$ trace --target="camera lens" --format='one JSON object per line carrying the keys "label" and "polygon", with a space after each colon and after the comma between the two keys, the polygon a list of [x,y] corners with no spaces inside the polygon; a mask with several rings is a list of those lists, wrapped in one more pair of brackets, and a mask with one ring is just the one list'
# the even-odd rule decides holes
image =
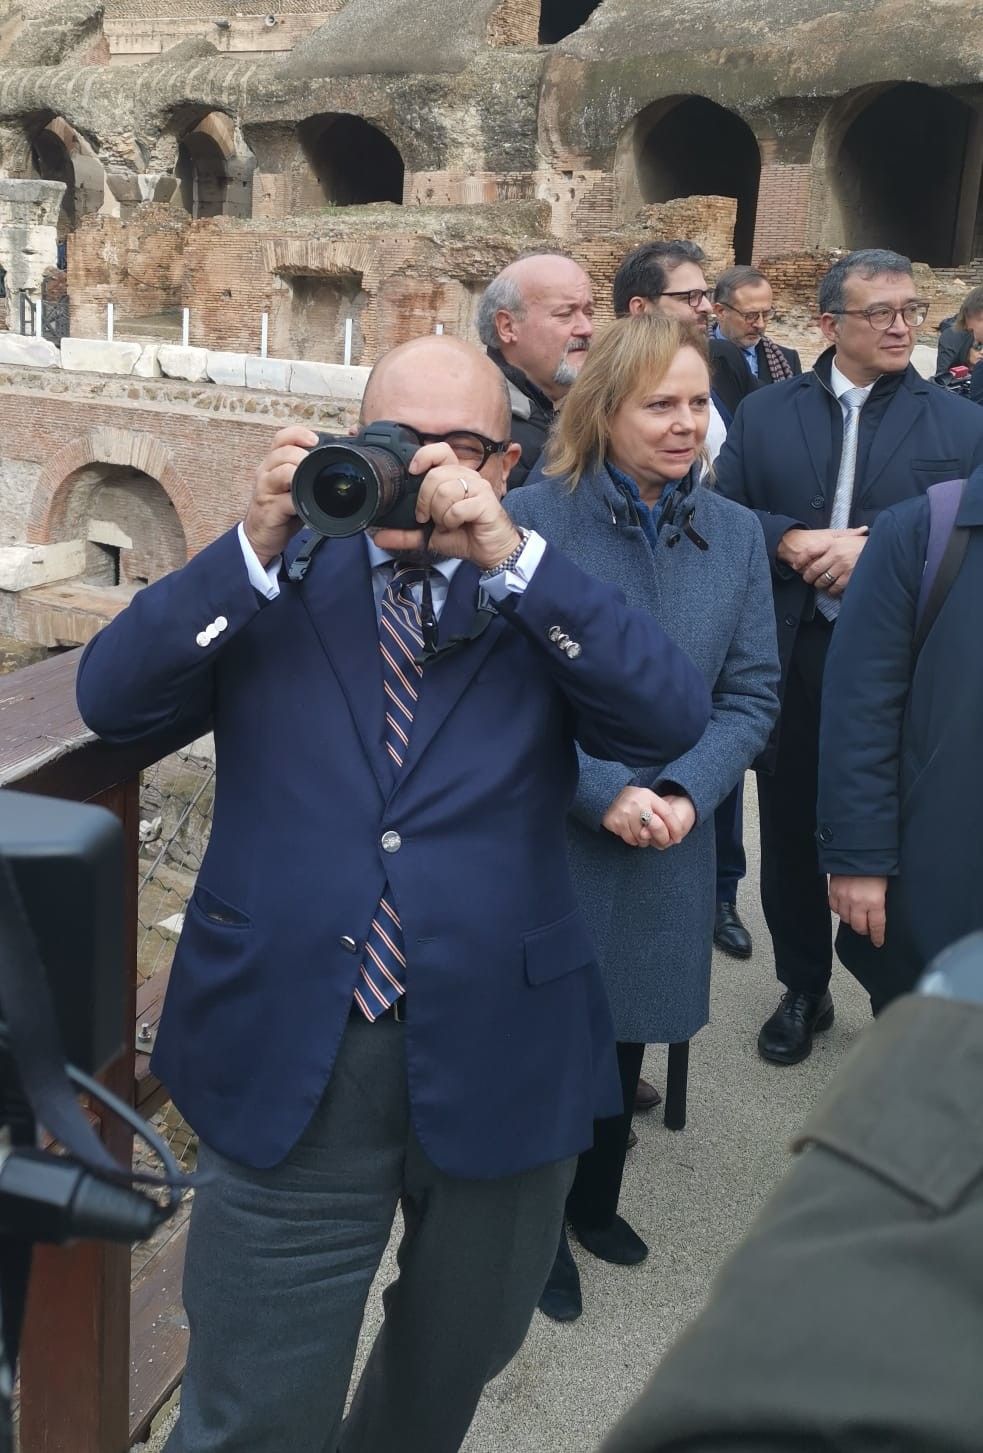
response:
{"label": "camera lens", "polygon": [[341,460],[319,472],[313,486],[312,496],[315,507],[330,519],[347,520],[364,508],[367,496],[366,482],[359,467],[347,460]]}
{"label": "camera lens", "polygon": [[292,490],[295,509],[302,520],[320,534],[333,537],[353,535],[387,515],[400,500],[405,489],[405,475],[401,460],[387,449],[377,447],[329,443],[311,451],[295,472]]}

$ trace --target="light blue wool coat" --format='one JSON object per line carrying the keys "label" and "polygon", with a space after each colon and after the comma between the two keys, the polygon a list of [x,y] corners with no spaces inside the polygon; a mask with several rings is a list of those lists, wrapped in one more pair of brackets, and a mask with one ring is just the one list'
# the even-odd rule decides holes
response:
{"label": "light blue wool coat", "polygon": [[[589,573],[619,586],[630,605],[650,611],[704,673],[713,697],[712,719],[696,748],[658,770],[641,773],[581,754],[580,784],[569,822],[569,849],[574,882],[597,947],[619,1041],[669,1044],[690,1039],[708,1020],[715,891],[714,810],[765,746],[778,713],[778,660],[771,577],[761,527],[755,515],[688,478],[676,490],[652,551],[628,494],[599,466],[571,491],[566,481],[545,479],[508,493],[504,505],[516,523],[536,530]],[[631,783],[657,789],[665,781],[679,784],[696,806],[697,822],[687,839],[667,851],[631,848],[600,825],[605,811],[622,788]]]}

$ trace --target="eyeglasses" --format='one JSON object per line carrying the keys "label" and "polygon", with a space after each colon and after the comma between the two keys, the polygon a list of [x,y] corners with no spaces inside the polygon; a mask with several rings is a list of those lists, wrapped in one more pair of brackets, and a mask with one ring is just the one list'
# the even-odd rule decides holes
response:
{"label": "eyeglasses", "polygon": [[767,308],[750,311],[742,311],[725,302],[721,301],[716,305],[738,314],[749,326],[758,322],[767,323],[774,314],[774,308]]}
{"label": "eyeglasses", "polygon": [[399,426],[416,437],[421,446],[436,443],[448,443],[460,464],[479,472],[493,455],[503,453],[509,448],[510,440],[495,441],[476,431],[455,431],[445,434],[424,433],[408,425],[403,424]]}
{"label": "eyeglasses", "polygon": [[683,299],[687,301],[690,307],[697,308],[703,300],[710,301],[710,289],[693,289],[686,291],[665,291],[660,296]]}
{"label": "eyeglasses", "polygon": [[913,301],[900,308],[894,308],[886,304],[873,305],[863,310],[837,309],[828,310],[831,314],[855,316],[865,318],[870,326],[876,331],[886,331],[894,325],[896,318],[900,315],[907,327],[918,327],[924,323],[928,312],[928,304],[920,301]]}

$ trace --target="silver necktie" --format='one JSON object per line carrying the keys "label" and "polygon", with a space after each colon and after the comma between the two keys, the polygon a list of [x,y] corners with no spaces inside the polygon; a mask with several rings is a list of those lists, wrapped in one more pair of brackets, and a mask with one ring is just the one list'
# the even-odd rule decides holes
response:
{"label": "silver necktie", "polygon": [[[840,396],[839,402],[847,408],[843,431],[843,443],[829,527],[833,530],[842,530],[849,526],[852,508],[858,447],[860,413],[869,393],[864,388],[851,388]],[[841,601],[824,591],[818,591],[817,607],[828,620],[835,621],[840,611]]]}

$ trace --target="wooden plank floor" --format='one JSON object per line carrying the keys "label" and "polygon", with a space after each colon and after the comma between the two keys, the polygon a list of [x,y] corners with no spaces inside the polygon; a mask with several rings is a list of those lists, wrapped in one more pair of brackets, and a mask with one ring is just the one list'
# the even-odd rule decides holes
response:
{"label": "wooden plank floor", "polygon": [[151,1241],[134,1249],[132,1260],[130,1348],[130,1443],[146,1440],[152,1419],[174,1389],[183,1374],[188,1344],[188,1327],[181,1300],[181,1286],[191,1198],[187,1196],[172,1220],[161,1227]]}

